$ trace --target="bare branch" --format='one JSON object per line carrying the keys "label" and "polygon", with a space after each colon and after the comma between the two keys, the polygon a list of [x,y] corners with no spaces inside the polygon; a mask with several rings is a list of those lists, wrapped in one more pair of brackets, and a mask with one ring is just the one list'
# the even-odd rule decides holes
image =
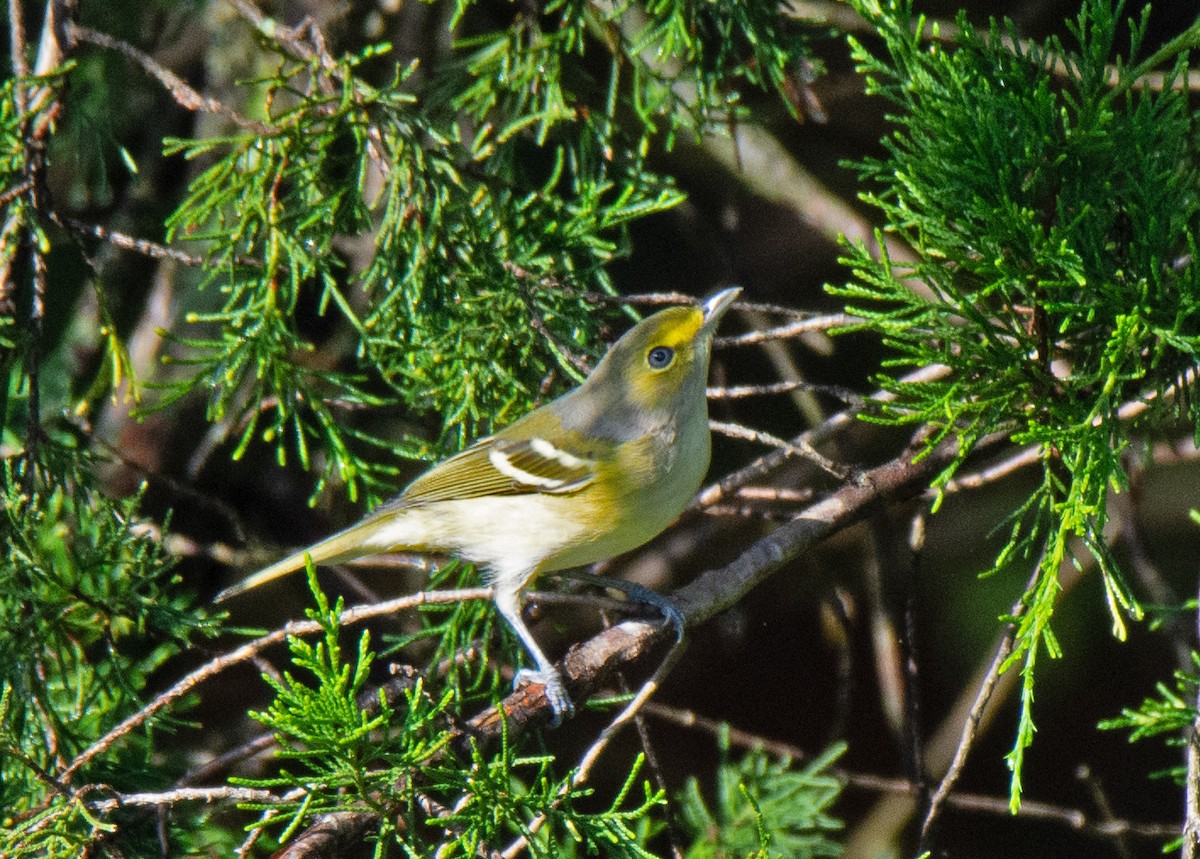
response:
{"label": "bare branch", "polygon": [[[998,481],[1022,469],[1041,461],[1041,452],[1037,446],[1029,446],[1009,455],[999,462],[986,468],[957,476],[942,487],[941,491],[946,494],[981,488]],[[932,497],[937,494],[937,490],[931,490],[926,494]]]}
{"label": "bare branch", "polygon": [[219,787],[184,787],[156,793],[132,793],[88,804],[91,808],[98,812],[110,812],[122,807],[154,807],[169,806],[183,802],[198,802],[211,803],[220,801],[233,802],[273,802],[279,800],[279,796],[267,790],[229,786]]}
{"label": "bare branch", "polygon": [[846,388],[839,386],[808,382],[803,380],[729,387],[708,388],[706,394],[709,399],[741,399],[758,396],[773,395],[798,391],[810,391],[830,394],[848,405],[860,407],[864,400],[862,396]]}
{"label": "bare branch", "polygon": [[[879,504],[893,502],[920,492],[928,481],[957,456],[957,442],[946,441],[914,463],[911,453],[864,473],[862,482],[847,485],[807,509],[751,546],[730,564],[705,572],[670,596],[685,618],[685,626],[692,627],[733,606],[785,564],[807,551],[833,532],[856,522]],[[639,621],[625,621],[572,648],[557,666],[573,701],[585,701],[606,685],[617,671],[637,664],[645,655],[670,638],[671,627]],[[483,711],[468,722],[465,732],[483,744],[498,739],[505,723],[510,738],[532,727],[549,723],[552,710],[541,686],[529,685],[515,691],[496,707]],[[982,451],[1001,440],[990,436],[976,445]],[[465,735],[454,742],[459,751],[467,750],[469,741]]]}
{"label": "bare branch", "polygon": [[58,217],[61,223],[82,234],[100,239],[120,248],[137,252],[154,259],[170,259],[194,267],[204,267],[208,261],[200,256],[187,253],[153,241],[139,238],[96,224],[89,224],[72,217]]}
{"label": "bare branch", "polygon": [[845,313],[814,315],[773,328],[753,331],[742,334],[716,337],[714,341],[714,346],[726,348],[739,346],[756,345],[769,341],[794,338],[814,332],[849,326],[864,320]]}
{"label": "bare branch", "polygon": [[[1128,835],[1151,840],[1164,840],[1176,837],[1179,831],[1174,824],[1140,823],[1113,818],[1093,822],[1083,810],[1026,799],[1016,813],[1016,817],[1054,822],[1073,830],[1097,838],[1112,839]],[[651,701],[644,709],[646,715],[683,728],[702,731],[713,736],[724,734],[733,746],[749,750],[760,748],[774,756],[800,762],[811,760],[813,756],[800,747],[771,738],[755,734],[685,709],[676,708]],[[919,786],[911,781],[833,767],[829,770],[849,787],[867,791],[915,797]],[[1009,818],[1014,816],[1007,798],[969,792],[954,791],[946,800],[946,806],[960,810]]]}
{"label": "bare branch", "polygon": [[738,424],[709,420],[710,430],[729,437],[775,447],[789,454],[812,462],[831,475],[840,480],[845,480],[850,474],[850,469],[832,461],[816,450],[807,442],[801,439],[799,444],[782,439],[764,431],[750,428]]}
{"label": "bare branch", "polygon": [[203,110],[224,117],[243,129],[261,136],[271,135],[273,131],[269,126],[243,116],[235,110],[215,99],[201,94],[180,77],[134,46],[100,31],[74,24],[70,30],[73,38],[100,47],[117,51],[136,63],[161,83],[177,104],[189,111]]}
{"label": "bare branch", "polygon": [[927,849],[932,836],[933,827],[940,811],[961,775],[983,718],[985,709],[991,700],[1001,673],[1001,668],[1012,650],[1016,629],[1016,620],[1024,613],[1024,603],[1019,599],[1014,605],[1011,614],[1013,620],[1007,624],[982,682],[977,689],[975,696],[962,727],[960,738],[950,765],[930,799],[921,828],[920,836],[922,849]]}
{"label": "bare branch", "polygon": [[[703,489],[689,506],[688,510],[699,510],[717,503],[739,488],[766,476],[783,465],[790,458],[790,452],[781,448],[770,452]],[[823,442],[854,423],[869,401],[888,402],[895,396],[885,391],[877,391],[859,405],[847,409],[832,416],[822,424],[800,434],[791,440],[791,444],[800,447],[804,445],[814,446]],[[902,378],[903,383],[912,384],[944,377],[950,369],[942,365],[932,365],[913,372]]]}
{"label": "bare branch", "polygon": [[[131,715],[78,755],[59,776],[64,783],[69,782],[74,773],[123,737],[139,727],[172,702],[187,694],[195,687],[235,665],[250,661],[266,648],[284,641],[289,637],[319,633],[323,627],[315,621],[293,621],[272,632],[214,659],[187,675],[136,713]],[[346,610],[341,616],[341,622],[348,625],[370,618],[427,605],[492,599],[492,588],[479,588],[422,592],[372,605],[359,606]]]}

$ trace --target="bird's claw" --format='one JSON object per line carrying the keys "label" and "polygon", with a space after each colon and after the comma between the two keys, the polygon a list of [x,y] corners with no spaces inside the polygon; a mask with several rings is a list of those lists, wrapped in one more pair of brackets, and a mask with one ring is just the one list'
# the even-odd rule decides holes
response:
{"label": "bird's claw", "polygon": [[519,688],[527,685],[534,684],[542,686],[553,711],[551,726],[556,727],[560,725],[565,718],[571,718],[574,713],[574,705],[567,693],[561,677],[557,670],[551,668],[547,670],[522,669],[517,673],[514,680],[514,688]]}
{"label": "bird's claw", "polygon": [[683,639],[686,625],[683,613],[671,599],[648,587],[632,582],[600,576],[581,571],[570,571],[559,575],[604,588],[609,588],[622,592],[630,601],[652,607],[660,613],[665,621],[674,629],[677,643]]}

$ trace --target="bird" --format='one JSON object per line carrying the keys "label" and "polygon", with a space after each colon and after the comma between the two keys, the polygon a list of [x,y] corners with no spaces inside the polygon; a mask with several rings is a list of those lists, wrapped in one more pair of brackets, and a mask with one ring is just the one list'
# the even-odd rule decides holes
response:
{"label": "bird", "polygon": [[615,342],[582,384],[419,475],[395,498],[380,505],[355,524],[258,571],[221,592],[215,600],[224,601],[308,565],[334,564],[365,556],[397,552],[434,552],[452,555],[480,567],[492,588],[495,608],[516,633],[538,668],[518,671],[514,686],[541,684],[545,690],[556,724],[573,713],[573,704],[553,663],[547,658],[521,617],[522,592],[539,574],[588,565],[638,548],[666,529],[694,498],[708,470],[711,450],[706,387],[715,328],[742,290],[733,286],[716,293],[699,305],[672,306],[641,320]]}

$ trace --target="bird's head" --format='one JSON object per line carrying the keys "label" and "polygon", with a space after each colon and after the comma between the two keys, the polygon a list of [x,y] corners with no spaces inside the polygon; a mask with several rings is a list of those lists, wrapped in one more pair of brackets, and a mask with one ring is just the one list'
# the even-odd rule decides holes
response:
{"label": "bird's head", "polygon": [[698,306],[673,307],[659,312],[638,323],[614,344],[588,380],[588,387],[615,387],[630,404],[644,411],[672,408],[678,398],[687,394],[695,395],[695,387],[703,388],[706,381],[713,336],[719,321],[742,290],[734,286],[715,294]]}

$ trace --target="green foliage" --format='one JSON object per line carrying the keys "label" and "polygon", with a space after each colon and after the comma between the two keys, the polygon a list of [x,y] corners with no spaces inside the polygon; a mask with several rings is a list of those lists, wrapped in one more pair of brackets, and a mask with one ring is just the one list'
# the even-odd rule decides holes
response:
{"label": "green foliage", "polygon": [[[557,776],[552,754],[521,755],[505,735],[497,754],[487,755],[474,746],[467,762],[451,754],[453,683],[439,695],[418,678],[391,701],[381,690],[364,695],[374,655],[364,632],[352,657],[345,656],[340,641],[340,603],[331,607],[310,571],[310,584],[318,605],[307,614],[325,630],[318,644],[289,638],[293,669],[280,677],[264,676],[277,695],[268,709],[251,715],[274,732],[280,746],[278,772],[266,778],[234,779],[237,785],[272,789],[285,798],[276,802],[243,804],[245,808],[264,812],[256,825],[276,832],[280,843],[324,813],[353,811],[376,814],[377,856],[393,844],[410,856],[472,856],[487,848],[498,849],[520,835],[528,838],[532,856],[598,855],[652,859],[645,845],[662,827],[652,817],[665,798],[639,776],[643,762],[639,755],[620,790],[597,812],[592,790],[574,785],[572,775]],[[830,837],[842,824],[828,813],[842,786],[827,770],[845,749],[838,745],[798,770],[788,761],[772,762],[759,750],[731,763],[727,737],[722,739],[723,762],[716,776],[717,804],[710,811],[697,780],[691,779],[678,800],[689,832],[695,840],[687,856],[813,857],[838,855],[839,847]]]}
{"label": "green foliage", "polygon": [[[235,780],[237,784],[281,790],[286,798],[275,803],[246,805],[266,812],[258,825],[278,829],[280,842],[321,814],[344,811],[378,814],[377,856],[393,843],[410,856],[475,856],[483,845],[497,846],[523,834],[530,839],[531,856],[561,855],[562,844],[577,844],[589,854],[602,849],[607,856],[649,857],[640,845],[648,830],[642,825],[663,797],[639,779],[639,759],[622,788],[604,811],[587,813],[576,806],[592,792],[572,785],[571,776],[555,777],[552,755],[520,756],[506,738],[498,755],[486,756],[475,747],[468,762],[450,756],[451,723],[445,714],[455,695],[450,688],[435,700],[419,678],[392,703],[380,689],[374,698],[363,700],[373,656],[366,633],[362,634],[353,660],[346,660],[339,642],[341,601],[331,607],[317,585],[314,571],[310,569],[310,584],[318,605],[307,614],[322,625],[323,639],[314,645],[295,637],[289,639],[293,665],[305,679],[286,671],[280,678],[265,676],[277,695],[268,710],[251,715],[274,732],[280,745],[278,773],[269,778]],[[631,803],[628,795],[641,784],[642,796]],[[535,834],[534,821],[542,816],[546,825]]]}
{"label": "green foliage", "polygon": [[[182,459],[206,464],[218,447],[240,460],[254,444],[316,475],[314,494],[343,484],[352,498],[392,493],[400,458],[434,458],[512,420],[574,378],[598,354],[612,285],[604,267],[629,250],[628,225],[679,204],[683,194],[648,164],[681,134],[694,138],[741,115],[742,92],[767,88],[788,99],[786,82],[804,58],[804,46],[776,8],[743,1],[720,4],[691,0],[610,6],[555,0],[541,8],[447,1],[428,20],[449,24],[449,44],[395,60],[391,45],[329,44],[318,31],[256,18],[248,3],[206,47],[204,62],[216,69],[233,43],[244,80],[226,90],[213,80],[199,103],[140,54],[149,33],[169,43],[193,4],[166,0],[147,17],[126,2],[84,8],[74,64],[40,80],[6,80],[0,89],[0,193],[4,200],[0,342],[4,542],[10,557],[0,562],[0,646],[1,854],[71,855],[105,849],[137,856],[158,852],[152,811],[101,804],[137,791],[178,788],[184,762],[157,742],[163,727],[181,727],[166,710],[102,748],[95,742],[144,706],[164,662],[211,626],[182,593],[157,531],[136,526],[141,497],[114,502],[91,452],[93,430],[131,471],[145,466],[156,479],[146,503],[160,517],[177,496]],[[642,856],[660,825],[662,794],[646,786],[637,760],[614,797],[594,797],[554,760],[515,742],[452,760],[446,747],[451,717],[507,691],[488,649],[513,643],[485,604],[428,608],[420,630],[392,647],[448,666],[436,694],[420,682],[395,697],[364,696],[375,657],[365,636],[343,653],[337,611],[320,598],[315,613],[325,632],[314,644],[293,639],[291,672],[269,680],[275,698],[257,717],[280,741],[279,767],[255,783],[280,793],[258,825],[279,841],[322,812],[348,808],[380,811],[379,850],[399,843],[408,855],[467,855],[526,834],[533,854]],[[163,458],[124,449],[122,385],[155,349],[155,332],[167,341],[163,375],[128,391],[155,390]],[[201,853],[230,849],[229,835],[177,797],[169,799],[170,847]],[[197,113],[194,138],[141,147],[180,123],[169,103]],[[155,273],[155,299],[148,302],[149,258],[163,253],[142,237],[186,253]],[[172,159],[191,162],[183,192],[157,172]],[[212,427],[188,425],[198,403]],[[188,485],[188,504],[210,492]]]}
{"label": "green foliage", "polygon": [[[428,700],[420,683],[407,692],[403,716],[399,719],[381,689],[369,708],[361,700],[372,659],[367,632],[362,634],[353,663],[344,660],[339,642],[341,600],[332,608],[316,584],[315,570],[309,568],[310,583],[318,605],[306,613],[324,628],[323,640],[315,646],[298,637],[288,638],[294,667],[311,678],[312,688],[287,671],[280,678],[264,675],[277,694],[268,710],[250,715],[272,731],[281,747],[277,756],[283,763],[277,776],[267,779],[239,779],[237,783],[262,787],[299,787],[299,791],[281,803],[268,806],[273,812],[266,820],[271,826],[284,825],[283,839],[311,815],[343,810],[367,810],[383,814],[409,797],[395,796],[396,780],[385,775],[419,768],[445,744],[445,732],[439,733],[433,723],[447,703]],[[387,835],[390,823],[384,822],[380,835]]]}
{"label": "green foliage", "polygon": [[[455,690],[454,707],[461,712],[469,712],[472,707],[482,707],[504,696],[512,686],[496,668],[506,662],[503,654],[493,660],[493,654],[525,653],[508,624],[499,621],[493,606],[485,601],[472,600],[453,603],[421,606],[418,613],[420,629],[401,635],[384,635],[381,657],[403,653],[410,662],[416,653],[422,655],[422,673],[426,676],[441,676],[447,686]],[[430,589],[471,587],[478,583],[478,572],[470,565],[451,562],[433,570],[428,583]],[[472,658],[460,658],[464,654],[470,654]]]}
{"label": "green foliage", "polygon": [[[1195,735],[1197,722],[1200,718],[1197,708],[1197,697],[1200,692],[1200,673],[1176,671],[1172,686],[1161,682],[1156,685],[1157,697],[1147,697],[1137,708],[1124,708],[1120,716],[1099,722],[1098,728],[1106,730],[1128,730],[1130,743],[1152,737],[1163,737],[1167,745],[1179,747],[1188,744]],[[1187,765],[1178,765],[1156,775],[1168,776],[1183,788],[1187,783]],[[1163,845],[1163,853],[1177,850],[1182,843],[1181,839]],[[1200,671],[1200,655],[1193,651],[1190,658]]]}
{"label": "green foliage", "polygon": [[[520,11],[510,27],[461,39],[458,58],[418,77],[411,63],[384,86],[370,84],[365,69],[386,59],[391,47],[379,44],[334,61],[316,52],[306,59],[263,38],[265,50],[277,53],[274,68],[253,83],[261,94],[262,115],[227,136],[169,143],[168,152],[211,161],[168,221],[170,238],[206,243],[206,286],[221,290],[220,306],[188,315],[199,333],[180,336],[182,376],[169,384],[164,407],[200,388],[209,392],[208,417],[237,427],[236,457],[258,437],[275,446],[281,464],[292,454],[305,469],[317,465],[311,447],[320,451],[321,483],[335,476],[355,496],[362,485],[375,494],[389,487],[395,454],[412,457],[453,449],[520,416],[558,376],[579,377],[571,358],[594,350],[599,318],[587,292],[612,293],[603,266],[625,250],[626,224],[677,204],[682,198],[671,182],[649,170],[645,161],[659,122],[695,134],[736,107],[735,81],[783,90],[784,77],[802,56],[802,44],[781,32],[777,13],[757,4],[652,3],[644,27],[625,38],[617,27],[621,10],[558,1],[537,17]],[[355,425],[351,413],[365,405],[438,415],[438,440],[382,438]],[[375,250],[366,264],[354,269],[339,252],[339,238],[371,234]],[[336,321],[315,337],[302,322],[313,310]],[[666,50],[689,62],[667,70],[645,59]],[[608,80],[596,80],[588,68],[607,56]],[[679,95],[683,77],[691,79],[702,97]],[[353,358],[331,362],[326,352],[335,347]],[[638,124],[620,122],[626,109],[641,118]]]}
{"label": "green foliage", "polygon": [[716,776],[716,802],[710,809],[697,780],[690,778],[680,798],[680,808],[686,828],[694,841],[687,853],[688,859],[716,859],[734,856],[763,859],[841,855],[841,846],[829,836],[841,829],[841,822],[827,812],[840,794],[841,782],[826,771],[845,750],[841,744],[832,747],[797,771],[790,760],[772,762],[761,749],[753,750],[736,763],[729,760],[728,733],[721,737],[722,760]]}
{"label": "green foliage", "polygon": [[[602,6],[570,0],[552,0],[539,16],[519,14],[512,26],[463,41],[462,46],[471,50],[463,63],[474,81],[459,88],[453,104],[479,119],[496,123],[502,140],[525,128],[533,128],[540,144],[559,123],[580,123],[595,153],[611,160],[623,151],[644,154],[657,133],[669,149],[679,133],[692,137],[741,113],[741,88],[775,91],[792,109],[786,80],[808,56],[803,36],[787,31],[773,6],[754,3],[697,3],[690,0],[658,0],[644,4],[620,2]],[[612,57],[607,82],[583,71],[587,67],[573,61],[599,51]],[[471,4],[459,2],[460,15]],[[589,40],[589,32],[602,38]]]}
{"label": "green foliage", "polygon": [[[857,165],[876,190],[865,196],[917,253],[912,265],[872,259],[862,246],[848,253],[856,280],[837,290],[895,352],[889,367],[945,366],[945,375],[925,382],[902,382],[885,375],[878,382],[898,396],[878,420],[932,425],[931,445],[952,434],[960,440],[963,460],[980,437],[999,432],[1042,453],[1042,480],[1026,503],[1012,513],[1010,537],[994,563],[994,571],[1033,563],[1037,574],[1024,596],[1014,651],[1004,667],[1020,665],[1024,673],[1019,735],[1010,757],[1013,803],[1019,802],[1022,755],[1032,738],[1034,670],[1038,653],[1059,654],[1051,626],[1060,570],[1077,539],[1098,559],[1115,634],[1124,635],[1123,614],[1142,615],[1103,539],[1106,495],[1125,483],[1120,457],[1132,425],[1121,413],[1128,405],[1144,406],[1137,427],[1170,417],[1167,392],[1182,388],[1179,400],[1200,439],[1200,399],[1187,395],[1200,344],[1200,264],[1195,260],[1200,212],[1200,175],[1192,153],[1197,126],[1185,92],[1168,85],[1186,69],[1185,49],[1200,38],[1200,23],[1144,63],[1139,55],[1147,18],[1133,24],[1128,50],[1119,56],[1115,42],[1120,12],[1106,0],[1088,0],[1069,29],[1079,44],[1071,50],[1054,38],[1037,45],[1021,42],[1010,24],[993,23],[986,34],[977,33],[960,17],[961,34],[952,48],[924,39],[925,25],[907,2],[854,3],[885,39],[882,56],[853,40],[853,52],[873,91],[896,105],[896,132],[885,141],[888,156]],[[1174,67],[1162,92],[1132,88],[1139,75],[1167,60]],[[958,462],[939,477],[944,484]],[[1116,64],[1115,83],[1106,64]]]}
{"label": "green foliage", "polygon": [[[23,241],[44,245],[46,238],[40,224],[29,210],[27,197],[19,191],[30,179],[30,155],[24,140],[31,127],[47,120],[46,113],[53,103],[48,99],[35,101],[32,109],[24,103],[41,87],[51,88],[60,84],[63,76],[61,72],[52,75],[36,76],[19,80],[10,76],[0,84],[0,194],[6,201],[0,209],[5,218],[3,239],[0,243],[0,270],[6,271],[14,262]],[[20,338],[16,324],[17,307],[11,294],[12,285],[6,282],[0,294],[0,370],[5,370],[16,354],[15,349]],[[19,378],[0,387],[0,416],[4,415],[8,392],[6,388],[19,384]]]}
{"label": "green foliage", "polygon": [[[89,489],[85,475],[65,470],[71,460],[65,456],[41,487],[25,489],[25,476],[10,460],[0,465],[0,540],[6,548],[0,560],[0,809],[0,853],[6,856],[76,856],[98,833],[113,830],[114,817],[91,811],[81,798],[96,799],[100,792],[82,786],[101,782],[117,790],[143,790],[179,765],[148,767],[152,755],[158,755],[154,729],[130,734],[78,770],[69,783],[56,774],[123,719],[144,706],[144,690],[150,675],[198,634],[212,634],[213,626],[179,589],[179,581],[158,542],[137,527],[138,497],[114,503]],[[185,830],[194,823],[184,817],[174,822]],[[151,722],[152,728],[169,727],[169,719]],[[152,825],[141,836],[152,835]]]}
{"label": "green foliage", "polygon": [[[1107,730],[1129,730],[1131,742],[1170,733],[1169,743],[1180,744],[1184,741],[1184,731],[1192,731],[1197,719],[1197,692],[1200,687],[1200,674],[1177,671],[1174,678],[1173,688],[1164,683],[1157,684],[1158,697],[1147,697],[1138,708],[1124,708],[1121,716],[1101,722],[1100,727]],[[1190,657],[1200,670],[1200,654],[1193,652]]]}

